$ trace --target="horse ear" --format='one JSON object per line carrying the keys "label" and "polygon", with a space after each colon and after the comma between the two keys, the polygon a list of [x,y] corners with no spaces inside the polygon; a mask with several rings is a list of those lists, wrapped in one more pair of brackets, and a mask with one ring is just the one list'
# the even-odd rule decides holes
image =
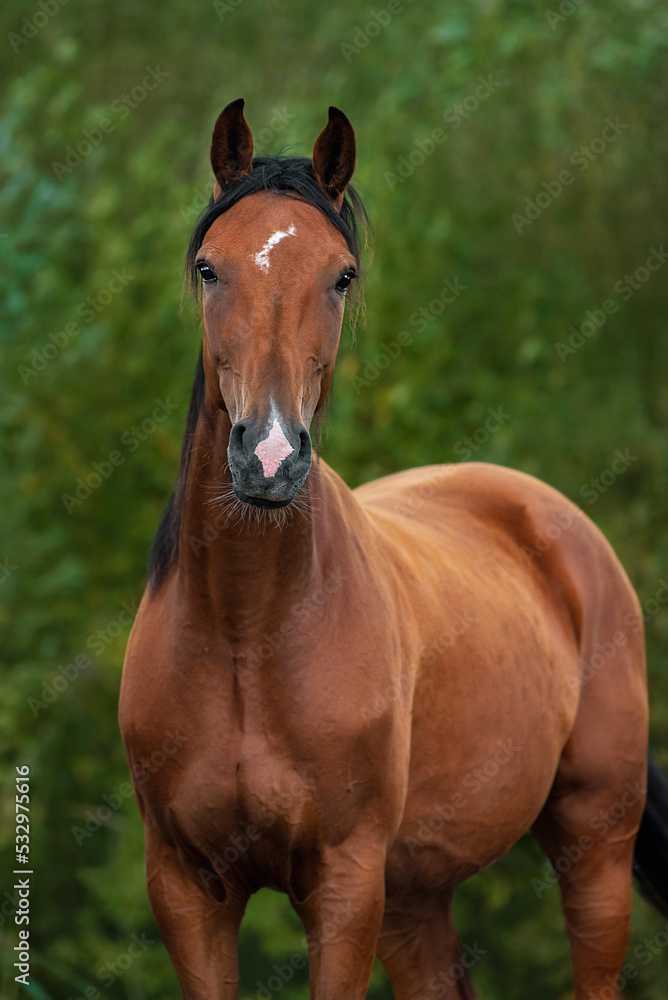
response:
{"label": "horse ear", "polygon": [[319,135],[315,143],[313,153],[313,166],[316,177],[330,198],[340,210],[343,203],[344,192],[353,174],[355,167],[356,149],[355,134],[350,122],[344,113],[334,106],[330,106],[328,123]]}
{"label": "horse ear", "polygon": [[214,189],[214,198],[218,197],[226,185],[240,178],[252,170],[253,141],[251,131],[243,115],[244,100],[240,98],[228,104],[220,114],[214,126],[210,155],[211,163],[216,182]]}

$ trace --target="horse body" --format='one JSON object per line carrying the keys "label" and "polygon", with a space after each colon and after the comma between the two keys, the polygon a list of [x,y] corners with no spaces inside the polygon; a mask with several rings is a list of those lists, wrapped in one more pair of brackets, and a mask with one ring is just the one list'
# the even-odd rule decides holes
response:
{"label": "horse body", "polygon": [[[268,885],[286,891],[300,911],[318,886],[327,849],[350,841],[376,845],[389,901],[447,891],[503,854],[536,820],[549,796],[565,745],[572,739],[578,710],[581,664],[589,661],[578,630],[586,601],[616,609],[597,635],[604,644],[638,612],[635,597],[603,538],[583,516],[570,525],[554,547],[533,557],[525,551],[572,508],[564,498],[530,477],[487,465],[442,466],[389,477],[352,492],[321,461],[313,478],[320,515],[275,531],[292,552],[304,538],[313,557],[309,571],[290,582],[267,559],[272,529],[245,529],[240,536],[244,566],[253,565],[252,550],[261,552],[264,574],[274,579],[268,608],[258,607],[257,593],[249,588],[247,612],[241,595],[245,581],[235,577],[224,530],[208,544],[206,562],[224,567],[225,585],[204,595],[184,564],[159,593],[143,602],[128,651],[122,698],[122,723],[135,775],[163,747],[165,731],[177,733],[182,747],[137,790],[144,817],[183,860],[191,878],[221,905]],[[642,745],[645,720],[641,643],[606,664],[605,682],[628,687],[623,714],[637,713],[632,728]],[[582,577],[592,581],[594,567],[611,593],[579,592]],[[185,522],[184,541],[206,537],[204,526]],[[617,725],[629,725],[616,715],[600,721],[618,743]],[[605,782],[619,766],[616,755],[606,762]],[[638,781],[643,763],[623,778]],[[238,603],[230,614],[230,593]]]}
{"label": "horse body", "polygon": [[[398,1000],[414,1000],[434,990],[460,954],[450,908],[453,887],[503,854],[531,827],[554,863],[576,843],[582,859],[562,874],[562,887],[578,1000],[601,1000],[623,961],[630,909],[630,865],[644,801],[647,713],[641,621],[637,599],[611,549],[595,527],[557,492],[526,475],[483,464],[440,466],[398,474],[351,491],[322,460],[302,476],[305,440],[275,385],[261,425],[271,429],[255,448],[265,477],[248,458],[261,433],[249,419],[248,393],[266,378],[255,357],[251,376],[205,337],[204,361],[176,503],[179,509],[172,559],[144,596],[128,647],[121,694],[120,723],[147,832],[147,871],[152,907],[188,1000],[237,997],[236,937],[248,895],[267,884],[288,893],[308,932],[312,993],[321,1000],[362,1000],[376,950],[390,974]],[[264,265],[300,252],[295,233],[313,209],[260,195],[271,208],[273,235],[264,233],[256,255],[235,243],[236,256]],[[241,523],[206,502],[211,483],[263,506],[282,505],[297,481],[303,505]],[[639,789],[613,827],[595,834],[591,820],[617,802],[628,784]],[[243,144],[245,122],[235,114],[218,145]],[[298,396],[314,412],[325,395],[318,381]],[[212,228],[212,250],[222,255],[227,213]],[[258,321],[287,327],[280,299]],[[451,980],[449,997],[470,997],[470,984]],[[250,224],[249,197],[228,212]],[[266,470],[276,440],[286,456]],[[164,752],[165,732],[177,736],[178,751]],[[329,365],[312,349],[320,379]],[[228,306],[233,316],[241,297],[236,288]],[[282,461],[285,480],[273,479]]]}

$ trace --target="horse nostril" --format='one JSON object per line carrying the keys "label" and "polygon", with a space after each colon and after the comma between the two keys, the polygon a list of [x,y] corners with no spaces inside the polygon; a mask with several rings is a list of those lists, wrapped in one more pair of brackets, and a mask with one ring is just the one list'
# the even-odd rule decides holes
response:
{"label": "horse nostril", "polygon": [[299,458],[306,461],[310,461],[311,457],[311,442],[310,435],[307,429],[305,427],[300,433],[300,445]]}
{"label": "horse nostril", "polygon": [[246,422],[238,421],[233,426],[230,433],[228,448],[228,457],[234,457],[236,464],[246,464],[247,458],[244,451],[243,442],[244,434],[247,428]]}
{"label": "horse nostril", "polygon": [[285,464],[284,472],[291,481],[295,481],[303,477],[310,466],[312,455],[312,450],[310,434],[306,428],[302,427],[298,434],[299,442],[299,450],[295,449]]}

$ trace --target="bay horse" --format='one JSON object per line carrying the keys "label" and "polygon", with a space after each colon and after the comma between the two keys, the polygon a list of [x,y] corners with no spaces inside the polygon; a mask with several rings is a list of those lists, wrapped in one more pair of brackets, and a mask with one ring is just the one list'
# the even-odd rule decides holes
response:
{"label": "bay horse", "polygon": [[[561,494],[529,475],[484,463],[442,465],[402,472],[352,490],[312,450],[310,427],[320,416],[333,377],[347,290],[359,277],[363,207],[350,182],[356,162],[355,134],[346,116],[334,106],[309,158],[253,157],[253,139],[238,99],[217,118],[210,147],[215,191],[190,240],[186,265],[203,304],[203,344],[192,394],[176,489],[154,542],[149,580],[128,645],[120,697],[120,726],[146,831],[147,882],[153,913],[187,1000],[232,1000],[238,996],[237,939],[249,895],[268,885],[287,894],[307,933],[311,995],[318,1000],[363,1000],[377,953],[399,1000],[474,997],[467,968],[476,958],[458,942],[451,906],[454,887],[503,855],[530,828],[550,859],[561,888],[577,1000],[611,1000],[629,938],[633,849],[646,805],[648,720],[642,610],[618,558],[597,528]],[[663,806],[650,815],[638,871],[661,905],[668,899]]]}

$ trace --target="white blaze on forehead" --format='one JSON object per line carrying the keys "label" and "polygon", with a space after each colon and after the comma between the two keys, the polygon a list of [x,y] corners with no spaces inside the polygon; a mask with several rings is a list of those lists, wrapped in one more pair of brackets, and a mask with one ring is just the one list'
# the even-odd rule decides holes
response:
{"label": "white blaze on forehead", "polygon": [[269,478],[274,476],[281,463],[294,449],[289,443],[277,419],[274,419],[271,429],[267,437],[258,443],[254,452],[262,464],[264,477]]}
{"label": "white blaze on forehead", "polygon": [[286,237],[296,234],[296,229],[293,223],[287,231],[279,230],[273,233],[264,245],[261,251],[254,255],[254,261],[265,273],[268,272],[270,266],[269,257],[269,253],[273,247]]}

